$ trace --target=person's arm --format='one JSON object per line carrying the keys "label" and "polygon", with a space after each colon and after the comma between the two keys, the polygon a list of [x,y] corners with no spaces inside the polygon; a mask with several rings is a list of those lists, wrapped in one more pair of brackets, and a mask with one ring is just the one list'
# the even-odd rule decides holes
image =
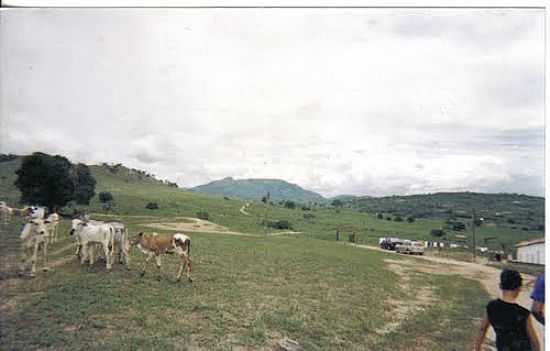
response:
{"label": "person's arm", "polygon": [[545,325],[544,307],[544,303],[537,301],[533,301],[533,303],[531,307],[531,311],[535,319],[542,324]]}
{"label": "person's arm", "polygon": [[481,347],[484,341],[486,334],[488,328],[490,324],[488,319],[486,315],[481,324],[478,335],[474,342],[474,350],[477,351],[481,351]]}
{"label": "person's arm", "polygon": [[536,334],[531,316],[530,315],[527,319],[527,332],[530,342],[532,349],[532,351],[540,351],[540,345],[537,334]]}

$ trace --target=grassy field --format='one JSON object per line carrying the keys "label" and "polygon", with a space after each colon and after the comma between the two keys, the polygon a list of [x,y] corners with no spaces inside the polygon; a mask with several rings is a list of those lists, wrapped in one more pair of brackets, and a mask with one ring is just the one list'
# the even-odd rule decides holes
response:
{"label": "grassy field", "polygon": [[[335,240],[336,230],[340,230],[342,238],[347,239],[348,234],[355,231],[358,243],[377,244],[379,237],[388,236],[400,237],[405,239],[434,240],[429,230],[444,227],[444,219],[418,219],[414,223],[389,221],[376,218],[375,214],[360,212],[351,209],[317,208],[307,211],[267,205],[261,202],[252,202],[247,211],[250,215],[244,215],[239,210],[248,202],[237,199],[225,199],[220,196],[209,196],[167,186],[150,179],[140,179],[128,174],[126,168],[115,174],[103,167],[93,165],[90,170],[97,181],[96,195],[103,191],[111,192],[115,200],[113,210],[105,212],[97,195],[92,200],[90,206],[82,209],[91,212],[104,212],[115,215],[151,215],[157,217],[188,216],[195,217],[199,211],[208,212],[210,221],[227,227],[234,231],[257,234],[269,234],[277,231],[262,225],[263,220],[289,220],[294,231],[303,232],[301,236],[327,240]],[[508,252],[513,249],[515,242],[544,236],[544,232],[532,230],[526,231],[497,226],[483,225],[476,229],[477,246],[486,246],[492,249],[502,249],[503,244]],[[14,161],[0,163],[0,197],[12,205],[17,205],[19,194],[13,183],[15,179],[14,173],[20,162],[18,158]],[[446,239],[457,240],[456,235],[465,235],[467,245],[471,245],[471,229],[464,232],[447,231]],[[149,202],[156,202],[159,206],[159,210],[149,210],[144,207]],[[497,238],[485,244],[484,239],[492,237]],[[312,218],[303,218],[307,214],[315,216]]]}
{"label": "grassy field", "polygon": [[[478,283],[458,277],[430,276],[417,273],[405,290],[399,275],[387,269],[384,259],[400,260],[399,256],[358,249],[338,243],[299,237],[236,236],[204,233],[193,233],[192,257],[194,264],[194,283],[174,281],[178,260],[170,256],[164,259],[165,269],[159,274],[152,263],[145,278],[138,277],[143,255],[133,248],[131,271],[118,265],[108,274],[102,262],[95,264],[91,270],[70,258],[73,253],[72,239],[67,234],[69,224],[65,220],[61,227],[61,241],[50,248],[53,271],[39,273],[36,279],[14,279],[14,265],[4,265],[1,294],[0,344],[11,350],[47,349],[80,350],[118,349],[209,350],[242,350],[273,349],[278,340],[286,336],[298,341],[307,350],[425,350],[428,344],[431,350],[465,350],[475,330],[472,319],[481,315],[487,297]],[[449,303],[424,306],[402,320],[397,319],[393,301],[415,302],[417,290],[425,288],[433,290],[434,298]],[[16,244],[19,225],[14,224],[2,230],[2,259],[14,260],[16,256],[7,251]],[[142,229],[136,224],[143,219],[123,218],[133,234]],[[382,331],[397,320],[399,326],[385,335]]]}
{"label": "grassy field", "polygon": [[[116,201],[113,209],[106,212],[96,196],[85,210],[119,219],[128,224],[132,236],[144,228],[145,223],[183,221],[182,217],[195,217],[198,211],[208,212],[210,221],[251,236],[226,235],[217,233],[191,233],[194,283],[174,283],[178,259],[167,256],[160,280],[153,263],[144,279],[138,276],[144,256],[134,248],[130,271],[116,264],[112,272],[106,273],[103,263],[96,263],[92,269],[79,265],[72,256],[74,248],[68,234],[69,221],[64,220],[61,227],[61,241],[50,248],[52,271],[39,273],[35,280],[15,278],[20,223],[0,227],[0,345],[11,350],[48,349],[56,350],[137,349],[194,350],[272,350],[283,336],[295,339],[307,350],[468,350],[475,328],[476,318],[480,317],[488,297],[478,282],[455,276],[428,274],[410,268],[406,274],[398,274],[386,260],[404,260],[398,255],[354,248],[344,243],[349,233],[355,231],[359,243],[376,244],[379,237],[386,236],[430,240],[429,230],[444,225],[441,219],[421,219],[412,223],[381,220],[370,214],[347,209],[319,208],[308,211],[272,206],[259,202],[250,202],[244,215],[240,210],[249,202],[194,193],[122,173],[114,174],[102,167],[93,166],[91,171],[98,182],[96,192],[110,191]],[[544,235],[538,232],[483,226],[477,230],[478,244],[491,235],[499,238],[491,243],[497,249],[502,242],[510,247],[517,241]],[[18,192],[13,186],[15,162],[0,163],[0,197],[17,206]],[[289,220],[295,233],[273,236],[281,232],[261,225],[264,220]],[[149,202],[158,202],[159,210],[149,210],[144,207]],[[335,242],[336,229],[341,233],[341,242]],[[403,308],[410,304],[415,307],[403,314]]]}

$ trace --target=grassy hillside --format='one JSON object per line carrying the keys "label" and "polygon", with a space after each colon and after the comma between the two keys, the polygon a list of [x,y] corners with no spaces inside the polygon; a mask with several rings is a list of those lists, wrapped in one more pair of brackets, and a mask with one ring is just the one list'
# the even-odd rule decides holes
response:
{"label": "grassy hillside", "polygon": [[382,213],[405,216],[413,216],[417,218],[457,218],[471,218],[472,210],[476,210],[477,214],[489,221],[510,227],[515,227],[533,229],[541,229],[544,224],[544,198],[517,194],[489,194],[464,192],[462,193],[440,193],[423,195],[395,196],[376,198],[370,197],[354,198],[346,202],[344,206],[362,211],[374,213]]}
{"label": "grassy hillside", "polygon": [[[138,176],[124,167],[119,167],[117,172],[106,166],[90,166],[92,173],[97,182],[96,195],[92,200],[89,208],[84,208],[89,212],[103,212],[114,215],[152,215],[158,217],[189,216],[196,217],[198,212],[207,212],[211,221],[235,231],[264,235],[278,232],[261,224],[266,221],[289,220],[293,231],[302,232],[301,236],[330,240],[335,240],[336,229],[342,233],[341,238],[346,239],[348,234],[354,231],[360,243],[376,244],[380,236],[395,236],[409,239],[434,240],[430,235],[430,229],[446,228],[445,217],[433,218],[419,218],[414,223],[390,221],[383,219],[378,219],[374,213],[360,212],[353,208],[314,208],[310,210],[288,209],[281,206],[264,204],[260,201],[253,201],[246,209],[247,216],[241,210],[246,203],[244,200],[228,199],[198,193],[172,187],[152,178]],[[477,245],[497,249],[512,250],[515,243],[519,241],[544,236],[544,231],[535,229],[523,230],[521,225],[517,226],[496,221],[489,216],[483,225],[476,229]],[[19,166],[19,159],[0,163],[0,199],[7,199],[8,203],[17,204],[18,192],[13,185],[15,178],[14,172]],[[467,226],[465,231],[457,231],[447,230],[446,240],[454,241],[466,240],[466,244],[471,245],[472,232],[469,220],[462,219]],[[114,205],[110,211],[105,211],[97,196],[102,191],[111,192],[114,198]],[[159,210],[149,210],[144,207],[149,202],[156,202],[159,206]],[[498,195],[504,198],[518,199],[523,197],[516,195]],[[436,194],[436,198],[444,197],[450,199],[452,195],[440,195]],[[486,203],[478,193],[479,203]],[[449,202],[442,202],[441,206],[450,206]],[[491,209],[499,205],[493,201]],[[523,210],[513,214],[519,217]],[[496,238],[486,243],[486,238]],[[487,195],[488,198],[495,199],[495,196]],[[540,199],[535,197],[537,205]],[[419,197],[425,200],[425,196]]]}
{"label": "grassy hillside", "polygon": [[289,183],[285,181],[274,179],[242,179],[236,180],[230,177],[192,188],[190,190],[202,193],[231,197],[237,197],[243,199],[260,200],[269,193],[271,201],[282,201],[289,200],[304,203],[321,203],[327,200],[315,192],[305,190],[297,185]]}

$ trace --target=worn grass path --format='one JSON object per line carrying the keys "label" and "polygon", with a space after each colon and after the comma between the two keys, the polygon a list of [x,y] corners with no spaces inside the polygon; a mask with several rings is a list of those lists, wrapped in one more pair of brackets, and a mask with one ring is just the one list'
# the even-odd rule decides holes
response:
{"label": "worn grass path", "polygon": [[[501,297],[501,291],[498,286],[501,270],[493,267],[472,262],[461,261],[431,256],[421,255],[423,256],[411,256],[410,264],[417,265],[421,265],[420,261],[426,261],[439,264],[444,264],[448,270],[447,274],[458,274],[462,276],[471,278],[479,281],[492,299]],[[530,297],[533,287],[533,283],[536,277],[526,274],[522,274],[524,283],[517,300],[517,303],[530,311],[532,301]],[[535,328],[541,343],[541,347],[544,351],[544,326],[535,320]],[[495,336],[494,331],[491,327],[488,336],[488,340],[485,346],[488,350],[497,350],[494,348],[495,342]],[[375,246],[348,244],[355,247],[382,252],[388,252]]]}

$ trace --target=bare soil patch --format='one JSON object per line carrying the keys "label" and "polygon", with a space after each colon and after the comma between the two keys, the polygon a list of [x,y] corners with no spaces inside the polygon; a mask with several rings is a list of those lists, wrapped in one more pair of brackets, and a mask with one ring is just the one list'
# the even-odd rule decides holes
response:
{"label": "bare soil patch", "polygon": [[177,219],[177,222],[165,222],[143,223],[139,224],[140,226],[154,229],[179,231],[188,232],[197,232],[214,233],[231,235],[254,236],[251,234],[231,231],[227,228],[209,221],[194,218],[184,217],[176,217],[171,220]]}
{"label": "bare soil patch", "polygon": [[[423,287],[415,291],[414,299],[402,300],[392,300],[388,302],[389,307],[386,311],[388,318],[392,317],[392,321],[375,330],[378,335],[385,335],[398,329],[402,322],[409,316],[417,313],[431,304],[436,301],[431,287]],[[410,261],[404,260],[396,260],[386,259],[384,261],[388,269],[398,275],[400,288],[404,291],[410,291],[411,287],[410,282],[410,274],[416,271],[416,266],[412,265]],[[429,265],[425,265],[424,269],[432,272],[436,270]]]}

